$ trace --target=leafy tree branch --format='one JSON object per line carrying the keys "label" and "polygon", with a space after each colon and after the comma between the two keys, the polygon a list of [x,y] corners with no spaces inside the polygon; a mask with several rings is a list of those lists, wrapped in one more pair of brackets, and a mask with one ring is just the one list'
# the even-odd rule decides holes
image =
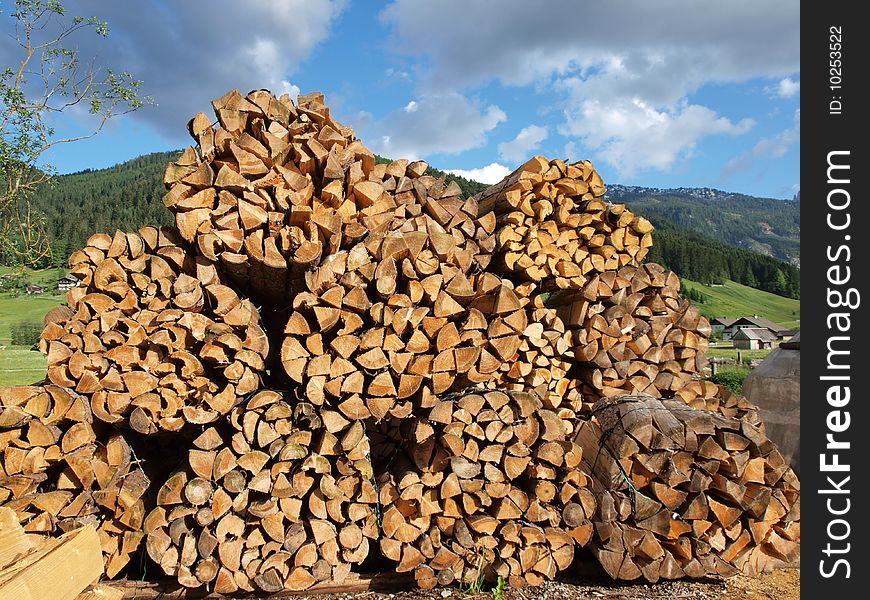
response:
{"label": "leafy tree branch", "polygon": [[[44,219],[30,205],[32,194],[41,186],[49,184],[56,170],[44,158],[45,153],[56,147],[97,136],[110,120],[136,110],[150,103],[151,99],[140,95],[141,82],[128,72],[118,72],[99,66],[94,58],[86,60],[73,45],[71,36],[89,33],[103,38],[108,37],[108,25],[95,17],[68,16],[62,3],[57,0],[16,0],[6,20],[13,22],[18,53],[11,65],[0,68],[0,206],[0,260],[7,263],[36,266],[52,256],[49,239],[44,230]],[[82,133],[60,136],[54,124],[69,111],[83,111],[90,115],[92,126]]]}

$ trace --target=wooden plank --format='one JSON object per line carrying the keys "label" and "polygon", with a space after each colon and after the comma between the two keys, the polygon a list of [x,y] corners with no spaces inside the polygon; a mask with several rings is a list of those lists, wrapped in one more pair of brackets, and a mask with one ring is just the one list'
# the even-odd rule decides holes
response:
{"label": "wooden plank", "polygon": [[4,568],[9,565],[20,556],[30,551],[34,546],[34,540],[37,536],[27,535],[21,525],[15,512],[9,508],[5,507],[0,507],[0,569]]}
{"label": "wooden plank", "polygon": [[89,525],[49,541],[14,564],[0,571],[0,598],[20,600],[73,600],[89,585],[96,581],[103,574],[103,562],[99,538],[95,529]]}

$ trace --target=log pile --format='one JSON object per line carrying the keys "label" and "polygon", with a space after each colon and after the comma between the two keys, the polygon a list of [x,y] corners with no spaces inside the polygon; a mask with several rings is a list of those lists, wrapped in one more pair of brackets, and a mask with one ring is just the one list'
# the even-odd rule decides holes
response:
{"label": "log pile", "polygon": [[570,376],[574,357],[573,334],[563,322],[555,309],[546,306],[543,296],[537,293],[537,284],[524,283],[516,286],[515,290],[520,304],[525,309],[527,325],[520,337],[520,343],[512,360],[501,365],[495,379],[484,383],[485,388],[532,392],[541,399],[545,408],[559,412],[560,417],[571,420],[583,410],[582,382]]}
{"label": "log pile", "polygon": [[728,576],[738,573],[757,574],[792,561],[799,556],[800,519],[799,480],[761,429],[748,421],[686,406],[683,402],[638,396],[602,399],[594,408],[595,419],[582,423],[575,441],[582,449],[583,464],[592,473],[599,502],[594,518],[595,534],[589,546],[609,574],[616,579],[629,580],[642,577],[650,581],[687,577]]}
{"label": "log pile", "polygon": [[706,364],[707,339],[711,330],[709,323],[688,301],[679,297],[680,283],[676,274],[652,263],[638,266],[628,265],[618,269],[593,275],[582,289],[556,293],[548,302],[558,306],[557,313],[573,332],[574,354],[581,379],[586,385],[587,410],[598,398],[630,394],[646,394],[658,397],[677,397],[690,404],[699,393],[691,384],[702,372]]}
{"label": "log pile", "polygon": [[[497,185],[467,199],[456,182],[432,175],[425,161],[378,161],[353,132],[333,119],[321,93],[277,98],[265,89],[242,95],[235,90],[213,102],[216,122],[200,112],[187,126],[195,142],[164,170],[165,202],[177,226],[93,235],[70,259],[71,272],[83,282],[68,293],[68,306],[47,314],[39,348],[49,357],[46,384],[0,391],[0,504],[13,509],[28,531],[58,534],[91,522],[98,530],[109,577],[120,575],[143,538],[149,559],[185,587],[226,594],[308,589],[323,582],[343,580],[376,549],[424,587],[504,577],[512,586],[538,585],[570,566],[577,548],[589,546],[610,574],[618,579],[723,576],[739,570],[754,573],[794,557],[799,537],[799,484],[766,437],[755,406],[702,378],[710,324],[679,295],[680,279],[657,264],[641,264],[653,242],[650,221],[606,200],[603,182],[591,164],[534,157]],[[666,400],[621,398],[642,393]]]}
{"label": "log pile", "polygon": [[397,572],[413,571],[418,584],[423,588],[501,576],[515,586],[538,585],[572,563],[575,542],[584,545],[591,535],[595,500],[584,477],[577,477],[582,454],[570,438],[569,424],[554,412],[543,408],[539,398],[525,392],[472,391],[439,400],[435,406],[401,425],[407,442],[380,478],[380,501],[383,513],[381,548],[384,555],[398,563]]}
{"label": "log pile", "polygon": [[[358,241],[369,232],[357,219],[389,211],[391,207],[383,200],[383,179],[395,175],[375,168],[375,157],[354,135],[353,130],[333,120],[321,94],[300,95],[296,104],[286,95],[276,98],[266,90],[253,91],[245,97],[235,90],[212,103],[217,120],[216,127],[204,113],[197,114],[187,127],[198,147],[188,147],[177,162],[168,165],[163,179],[169,190],[163,202],[175,215],[180,234],[196,246],[200,254],[219,263],[240,289],[271,303],[281,303],[297,289],[305,272],[328,256]],[[420,177],[426,169],[425,163],[414,163],[407,174]],[[402,171],[402,191],[411,191]]]}
{"label": "log pile", "polygon": [[120,423],[144,434],[179,430],[187,424],[206,424],[225,414],[245,395],[258,389],[269,346],[257,312],[250,301],[241,299],[232,288],[225,285],[213,262],[191,254],[174,229],[146,227],[135,233],[96,234],[89,239],[86,247],[70,256],[70,270],[83,284],[70,290],[67,297],[72,314],[67,320],[47,323],[39,344],[48,357],[48,378],[52,383],[88,396],[94,417],[106,423]]}
{"label": "log pile", "polygon": [[[511,284],[490,273],[469,273],[479,247],[457,227],[449,234],[436,220],[424,214],[406,222],[410,231],[399,230],[354,246],[350,251],[338,253],[306,278],[306,290],[294,296],[292,311],[285,325],[280,361],[289,380],[303,387],[310,402],[335,406],[350,419],[406,418],[415,406],[431,406],[436,395],[470,384],[486,382],[514,352],[528,321]],[[490,333],[491,322],[497,328]]]}
{"label": "log pile", "polygon": [[0,504],[15,512],[26,533],[58,534],[90,524],[96,529],[103,552],[106,574],[112,578],[125,567],[143,539],[142,526],[145,510],[143,499],[151,483],[138,464],[133,451],[125,438],[93,419],[88,402],[82,396],[53,385],[0,388]]}
{"label": "log pile", "polygon": [[[403,285],[380,296],[376,290],[385,283],[378,271],[386,262],[377,263],[361,251],[348,254],[348,264],[357,265],[355,255],[366,262],[354,271],[345,271],[343,255],[335,260],[342,268],[333,271],[339,280],[320,293],[300,293],[294,300],[294,310],[286,324],[280,360],[290,380],[304,387],[307,399],[315,404],[336,406],[348,419],[408,418],[416,409],[430,409],[441,395],[475,385],[530,381],[545,394],[551,407],[556,408],[569,389],[555,380],[568,369],[558,352],[569,353],[567,334],[552,311],[546,323],[532,321],[546,310],[533,308],[508,281],[489,273],[468,275],[442,266],[439,272],[421,281],[395,276]],[[553,368],[546,376],[542,369]]]}
{"label": "log pile", "polygon": [[616,270],[628,264],[638,264],[646,255],[652,244],[652,226],[648,220],[634,215],[623,206],[610,204],[601,199],[606,190],[600,176],[588,160],[572,164],[535,156],[502,181],[474,197],[481,211],[494,211],[499,226],[497,237],[498,266],[529,281],[542,282],[559,289],[580,289],[596,274]]}
{"label": "log pile", "polygon": [[194,440],[184,468],[173,473],[159,488],[156,505],[144,521],[149,556],[187,588],[207,587],[215,592],[303,590],[322,580],[340,581],[350,572],[351,565],[361,563],[369,554],[369,540],[377,539],[376,495],[369,455],[369,443],[361,421],[347,421],[337,411],[319,410],[305,402],[289,404],[280,393],[264,389],[231,411],[226,423],[208,428]]}
{"label": "log pile", "polygon": [[[198,146],[187,148],[176,162],[168,164],[163,180],[169,189],[163,203],[176,215],[176,223],[183,239],[195,244],[200,254],[220,264],[238,288],[277,302],[288,292],[289,271],[297,274],[318,263],[321,257],[337,249],[341,236],[341,218],[334,206],[327,206],[315,199],[315,182],[321,189],[342,170],[339,158],[356,164],[356,172],[374,165],[374,156],[359,144],[351,145],[353,133],[332,119],[320,96],[303,97],[297,106],[285,95],[278,99],[266,91],[253,92],[246,97],[234,90],[212,103],[218,121],[217,126],[202,112],[189,121],[188,130]],[[333,217],[338,217],[337,231],[333,231]]]}

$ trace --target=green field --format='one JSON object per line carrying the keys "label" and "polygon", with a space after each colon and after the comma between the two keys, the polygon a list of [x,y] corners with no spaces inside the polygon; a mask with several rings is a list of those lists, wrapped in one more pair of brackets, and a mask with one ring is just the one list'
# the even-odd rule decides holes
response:
{"label": "green field", "polygon": [[696,290],[707,296],[708,301],[696,304],[706,318],[725,317],[733,318],[756,315],[762,316],[785,327],[796,329],[800,327],[800,301],[783,297],[759,290],[728,280],[722,285],[709,286],[681,278],[682,288]]}
{"label": "green field", "polygon": [[32,350],[28,347],[18,346],[8,346],[0,348],[0,386],[23,385],[33,383],[41,380],[45,377],[46,367],[46,359],[40,352]]}
{"label": "green field", "polygon": [[[47,269],[39,271],[26,271],[27,282],[46,286],[52,292],[39,295],[32,295],[4,292],[0,293],[0,386],[28,384],[44,379],[46,364],[45,358],[40,352],[31,350],[29,346],[14,346],[10,344],[11,329],[15,324],[25,322],[42,323],[43,318],[48,311],[66,301],[65,294],[57,293],[55,287],[56,279],[65,274],[66,270]],[[13,271],[9,268],[0,267],[0,276]]]}
{"label": "green field", "polygon": [[50,310],[66,301],[66,295],[48,295],[12,297],[4,294],[0,294],[0,345],[10,344],[11,327],[15,324],[21,322],[35,322],[42,323],[45,314]]}
{"label": "green field", "polygon": [[707,352],[707,358],[718,358],[731,359],[736,361],[739,353],[743,362],[764,359],[772,350],[768,349],[760,350],[741,350],[730,347],[710,347]]}

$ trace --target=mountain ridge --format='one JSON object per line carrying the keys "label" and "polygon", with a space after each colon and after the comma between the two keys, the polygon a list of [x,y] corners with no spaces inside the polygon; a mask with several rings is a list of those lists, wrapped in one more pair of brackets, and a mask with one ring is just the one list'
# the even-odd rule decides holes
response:
{"label": "mountain ridge", "polygon": [[633,211],[643,215],[657,225],[657,221],[665,221],[739,248],[774,257],[800,267],[800,199],[788,200],[758,197],[710,188],[653,188],[614,184],[608,186],[607,199],[617,203],[624,203]]}

